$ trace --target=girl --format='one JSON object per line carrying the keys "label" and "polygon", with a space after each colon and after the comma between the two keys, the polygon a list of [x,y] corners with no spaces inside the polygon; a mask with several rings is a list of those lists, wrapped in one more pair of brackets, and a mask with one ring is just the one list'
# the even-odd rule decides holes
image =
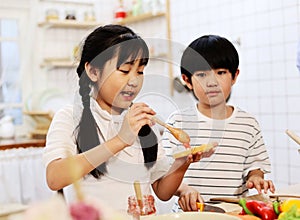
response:
{"label": "girl", "polygon": [[170,168],[165,157],[162,147],[157,138],[158,133],[150,128],[153,124],[151,119],[155,113],[151,108],[144,103],[132,103],[142,86],[144,69],[148,62],[149,52],[146,43],[129,28],[117,25],[107,25],[96,29],[86,38],[83,48],[80,62],[77,71],[79,78],[79,91],[81,102],[71,106],[67,106],[56,113],[48,132],[45,151],[43,158],[46,165],[46,175],[48,186],[53,190],[58,190],[66,187],[65,194],[68,201],[73,200],[74,196],[68,186],[78,179],[82,179],[81,185],[85,195],[91,195],[105,201],[111,207],[123,211],[127,209],[127,200],[130,195],[134,195],[133,182],[137,180],[142,183],[142,193],[150,194],[150,185],[159,199],[168,201],[173,195],[182,196],[186,199],[182,206],[184,210],[196,210],[195,200],[201,201],[196,191],[184,185],[180,186],[184,174],[191,162],[199,161],[201,156],[209,156],[213,151],[203,155],[200,153],[176,160]]}

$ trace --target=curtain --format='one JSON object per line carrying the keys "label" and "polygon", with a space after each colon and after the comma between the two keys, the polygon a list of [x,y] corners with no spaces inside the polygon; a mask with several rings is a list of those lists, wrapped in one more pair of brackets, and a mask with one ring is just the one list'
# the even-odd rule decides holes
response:
{"label": "curtain", "polygon": [[38,201],[47,199],[55,193],[47,187],[45,173],[45,168],[42,162],[42,157],[43,147],[31,147],[29,148],[21,148],[4,150],[0,151],[0,204],[7,204],[12,203],[27,204]]}

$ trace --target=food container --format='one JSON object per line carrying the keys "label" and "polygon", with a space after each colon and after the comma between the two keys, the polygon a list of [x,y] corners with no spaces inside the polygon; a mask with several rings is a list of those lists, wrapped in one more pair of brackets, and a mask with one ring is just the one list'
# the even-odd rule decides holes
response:
{"label": "food container", "polygon": [[96,21],[95,15],[94,11],[88,11],[84,12],[84,21],[88,22],[92,22]]}
{"label": "food container", "polygon": [[59,13],[57,9],[48,9],[46,12],[46,21],[57,20],[59,19]]}
{"label": "food container", "polygon": [[128,208],[127,212],[129,215],[136,216],[142,216],[151,215],[155,215],[156,212],[155,203],[154,197],[151,195],[143,195],[142,198],[141,204],[135,196],[130,196],[128,199]]}
{"label": "food container", "polygon": [[68,10],[66,11],[66,15],[65,19],[68,20],[76,20],[76,12],[73,10]]}

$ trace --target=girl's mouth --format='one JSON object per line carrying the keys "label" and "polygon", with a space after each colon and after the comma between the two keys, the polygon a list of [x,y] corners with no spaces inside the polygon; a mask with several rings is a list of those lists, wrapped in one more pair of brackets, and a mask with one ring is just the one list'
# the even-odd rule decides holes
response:
{"label": "girl's mouth", "polygon": [[135,92],[129,91],[122,91],[121,94],[123,98],[127,101],[132,101],[135,96]]}
{"label": "girl's mouth", "polygon": [[121,94],[126,97],[134,96],[135,93],[130,91],[122,91]]}

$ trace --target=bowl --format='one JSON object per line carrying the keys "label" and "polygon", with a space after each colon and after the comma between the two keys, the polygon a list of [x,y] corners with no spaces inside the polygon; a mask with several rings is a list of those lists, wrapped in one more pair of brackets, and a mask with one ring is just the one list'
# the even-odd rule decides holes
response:
{"label": "bowl", "polygon": [[145,216],[141,217],[141,220],[239,220],[241,219],[235,216],[221,213],[209,212],[182,212],[180,213],[175,213],[152,216]]}

